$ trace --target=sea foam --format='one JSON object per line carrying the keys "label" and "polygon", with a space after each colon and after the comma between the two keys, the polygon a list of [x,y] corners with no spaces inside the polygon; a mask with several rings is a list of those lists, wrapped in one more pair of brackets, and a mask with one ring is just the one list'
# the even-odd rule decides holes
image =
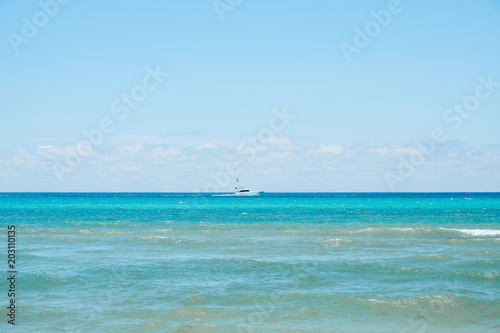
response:
{"label": "sea foam", "polygon": [[500,234],[500,230],[490,229],[449,229],[441,228],[441,230],[451,230],[460,232],[467,235],[474,236],[499,236]]}

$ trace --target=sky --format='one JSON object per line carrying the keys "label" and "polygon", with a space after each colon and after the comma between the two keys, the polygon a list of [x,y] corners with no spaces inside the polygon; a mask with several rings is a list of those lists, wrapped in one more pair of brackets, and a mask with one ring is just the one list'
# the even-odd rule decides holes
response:
{"label": "sky", "polygon": [[500,191],[500,3],[494,0],[308,1],[219,0],[191,1],[0,0],[0,191],[30,191],[231,192],[237,176],[251,189],[272,192]]}

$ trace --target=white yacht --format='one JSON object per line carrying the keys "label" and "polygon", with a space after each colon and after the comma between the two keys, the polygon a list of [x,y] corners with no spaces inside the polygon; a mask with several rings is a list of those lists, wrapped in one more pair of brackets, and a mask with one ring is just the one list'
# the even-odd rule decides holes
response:
{"label": "white yacht", "polygon": [[262,191],[251,191],[247,189],[244,185],[240,183],[238,178],[236,178],[237,187],[236,185],[235,190],[234,196],[258,196],[262,194],[264,192]]}

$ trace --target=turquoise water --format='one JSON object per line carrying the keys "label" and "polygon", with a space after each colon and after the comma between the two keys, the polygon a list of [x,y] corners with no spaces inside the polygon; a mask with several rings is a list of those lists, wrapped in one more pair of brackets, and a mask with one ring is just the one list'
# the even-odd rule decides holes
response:
{"label": "turquoise water", "polygon": [[[303,193],[267,193],[260,197],[239,197],[204,194],[163,193],[137,194],[126,193],[84,194],[2,193],[0,197],[0,216],[4,242],[3,276],[7,277],[7,226],[16,225],[16,324],[13,328],[3,314],[0,331],[40,332],[500,332],[500,194],[472,193],[409,194]],[[8,281],[4,278],[1,285],[0,301],[6,315]]]}

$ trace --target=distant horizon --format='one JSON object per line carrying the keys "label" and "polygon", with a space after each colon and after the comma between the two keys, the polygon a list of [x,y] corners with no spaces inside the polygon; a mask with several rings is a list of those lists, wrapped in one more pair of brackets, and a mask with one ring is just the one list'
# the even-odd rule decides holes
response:
{"label": "distant horizon", "polygon": [[[461,191],[455,192],[451,191],[424,191],[402,192],[395,192],[391,191],[387,192],[367,191],[361,191],[347,192],[343,191],[339,192],[334,192],[330,191],[324,192],[307,191],[293,192],[276,192],[264,191],[263,194],[270,193],[276,194],[279,193],[324,193],[339,194],[360,193],[358,194],[367,193],[394,194],[400,194],[423,193],[444,193],[442,194],[450,193],[450,194],[454,193],[461,194],[459,193],[467,194],[496,193],[500,194],[500,191]],[[141,192],[119,191],[111,191],[107,192],[97,191],[69,191],[65,192],[47,191],[33,191],[29,192],[23,191],[9,191],[5,192],[0,192],[0,194],[18,193],[22,194],[25,193],[29,194],[30,193],[104,193],[102,194],[111,193],[118,193],[133,194],[137,193],[154,194],[175,194],[179,193],[192,194],[209,194],[218,193],[216,194],[225,193],[235,193],[233,192],[186,192],[182,191],[174,192],[151,192],[145,191]]]}

